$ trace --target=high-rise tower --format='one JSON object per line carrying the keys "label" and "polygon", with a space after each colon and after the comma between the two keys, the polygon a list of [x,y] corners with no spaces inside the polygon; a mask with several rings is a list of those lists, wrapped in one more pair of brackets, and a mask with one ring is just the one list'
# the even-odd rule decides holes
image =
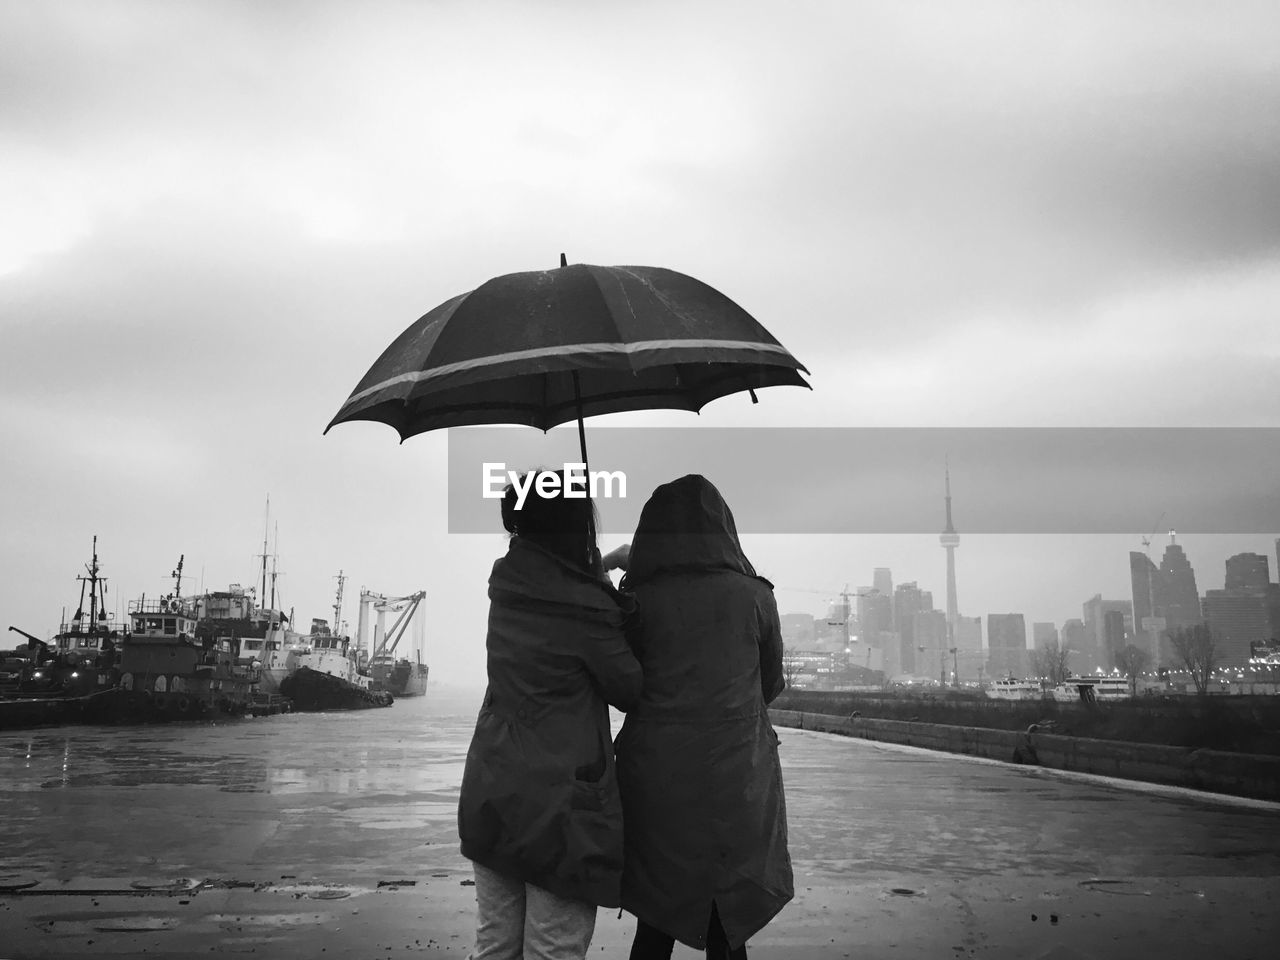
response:
{"label": "high-rise tower", "polygon": [[940,537],[940,543],[946,551],[947,563],[946,592],[946,619],[948,631],[948,647],[954,647],[958,614],[955,568],[955,550],[958,546],[960,539],[954,528],[952,519],[951,496],[948,465],[945,474],[945,494],[946,526]]}

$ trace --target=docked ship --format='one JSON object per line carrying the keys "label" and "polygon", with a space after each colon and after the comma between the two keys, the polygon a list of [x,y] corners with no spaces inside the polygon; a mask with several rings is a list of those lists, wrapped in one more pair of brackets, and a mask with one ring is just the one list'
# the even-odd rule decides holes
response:
{"label": "docked ship", "polygon": [[[368,610],[372,608],[377,615],[373,628],[372,652],[362,664],[361,672],[371,678],[373,690],[386,691],[397,698],[421,696],[426,693],[430,667],[423,661],[423,619],[417,616],[425,591],[399,597],[389,597],[362,589],[357,635],[359,649],[365,652],[369,626]],[[389,630],[385,625],[386,613],[398,614]],[[410,638],[398,656],[397,651],[406,637]]]}
{"label": "docked ship", "polygon": [[986,696],[993,699],[1018,701],[1023,700],[1039,700],[1043,698],[1043,690],[1039,681],[1020,679],[1010,677],[996,680],[986,690]]}
{"label": "docked ship", "polygon": [[259,677],[259,693],[279,694],[279,681],[296,667],[292,661],[295,647],[300,646],[299,638],[288,629],[288,617],[280,610],[258,606],[255,595],[238,583],[231,583],[225,591],[206,592],[196,600],[197,630],[201,637],[228,641],[236,651],[237,665],[256,671]]}
{"label": "docked ship", "polygon": [[[394,695],[385,688],[375,686],[373,678],[361,669],[357,650],[353,648],[350,637],[333,631],[325,619],[314,618],[310,634],[304,636],[295,634],[285,647],[284,673],[279,682],[280,692],[291,700],[296,710],[358,709],[389,706],[394,702]],[[335,625],[340,625],[345,576],[340,570],[334,610]]]}
{"label": "docked ship", "polygon": [[129,635],[118,651],[119,685],[92,695],[83,706],[85,719],[104,721],[200,720],[223,716],[240,716],[253,710],[259,671],[237,662],[238,651],[235,638],[200,629],[202,597],[182,597],[182,561],[181,557],[174,573],[174,590],[157,598],[142,597],[129,605]]}
{"label": "docked ship", "polygon": [[96,548],[97,540],[95,535],[90,562],[85,567],[85,573],[77,577],[81,584],[79,601],[72,617],[62,622],[53,638],[49,642],[12,625],[8,629],[26,638],[26,649],[19,648],[8,660],[0,695],[11,697],[79,698],[115,686],[119,676],[117,665],[120,647],[128,635],[127,624],[117,622],[108,612],[106,601],[107,578],[102,575]]}
{"label": "docked ship", "polygon": [[1062,683],[1055,686],[1050,693],[1053,700],[1063,702],[1089,702],[1126,700],[1131,698],[1130,680],[1126,677],[1112,676],[1067,677]]}

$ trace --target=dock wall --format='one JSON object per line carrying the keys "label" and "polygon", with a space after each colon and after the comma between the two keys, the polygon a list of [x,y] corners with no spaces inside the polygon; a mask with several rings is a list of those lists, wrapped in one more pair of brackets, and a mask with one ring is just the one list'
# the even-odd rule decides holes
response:
{"label": "dock wall", "polygon": [[774,725],[833,733],[1015,763],[1024,763],[1153,783],[1159,783],[1263,800],[1280,801],[1280,757],[1212,750],[1104,740],[1044,733],[1029,729],[1021,731],[861,717],[840,716],[770,708],[770,718]]}

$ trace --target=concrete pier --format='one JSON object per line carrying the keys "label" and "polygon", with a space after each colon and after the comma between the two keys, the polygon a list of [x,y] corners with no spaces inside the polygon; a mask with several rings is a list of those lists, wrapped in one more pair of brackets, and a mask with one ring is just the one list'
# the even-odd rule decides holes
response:
{"label": "concrete pier", "polygon": [[[0,958],[103,956],[189,957],[201,954],[305,957],[465,956],[471,944],[474,904],[469,865],[458,853],[453,814],[475,705],[432,695],[374,712],[279,716],[216,726],[45,729],[0,735],[0,814],[4,827],[0,869]],[[963,757],[809,731],[780,729],[797,897],[748,947],[757,958],[996,958],[1271,957],[1280,928],[1280,806]],[[591,955],[625,957],[635,921],[601,909]],[[678,946],[675,957],[698,955]]]}

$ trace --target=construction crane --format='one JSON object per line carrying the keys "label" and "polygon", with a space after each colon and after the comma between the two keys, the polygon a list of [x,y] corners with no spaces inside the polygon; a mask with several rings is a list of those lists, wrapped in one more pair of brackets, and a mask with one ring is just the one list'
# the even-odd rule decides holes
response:
{"label": "construction crane", "polygon": [[1141,538],[1141,542],[1148,556],[1150,555],[1150,546],[1152,539],[1160,529],[1160,526],[1166,514],[1162,511],[1153,528],[1150,534]]}
{"label": "construction crane", "polygon": [[[819,594],[828,598],[839,597],[844,610],[844,618],[838,620],[828,619],[824,622],[829,626],[840,626],[843,630],[843,663],[846,669],[851,665],[850,655],[853,651],[853,642],[850,632],[850,621],[854,615],[851,599],[882,595],[876,588],[865,591],[851,591],[847,583],[842,590],[838,591],[806,588],[776,587],[777,591]],[[866,656],[862,668],[871,670],[872,644],[867,640]]]}

